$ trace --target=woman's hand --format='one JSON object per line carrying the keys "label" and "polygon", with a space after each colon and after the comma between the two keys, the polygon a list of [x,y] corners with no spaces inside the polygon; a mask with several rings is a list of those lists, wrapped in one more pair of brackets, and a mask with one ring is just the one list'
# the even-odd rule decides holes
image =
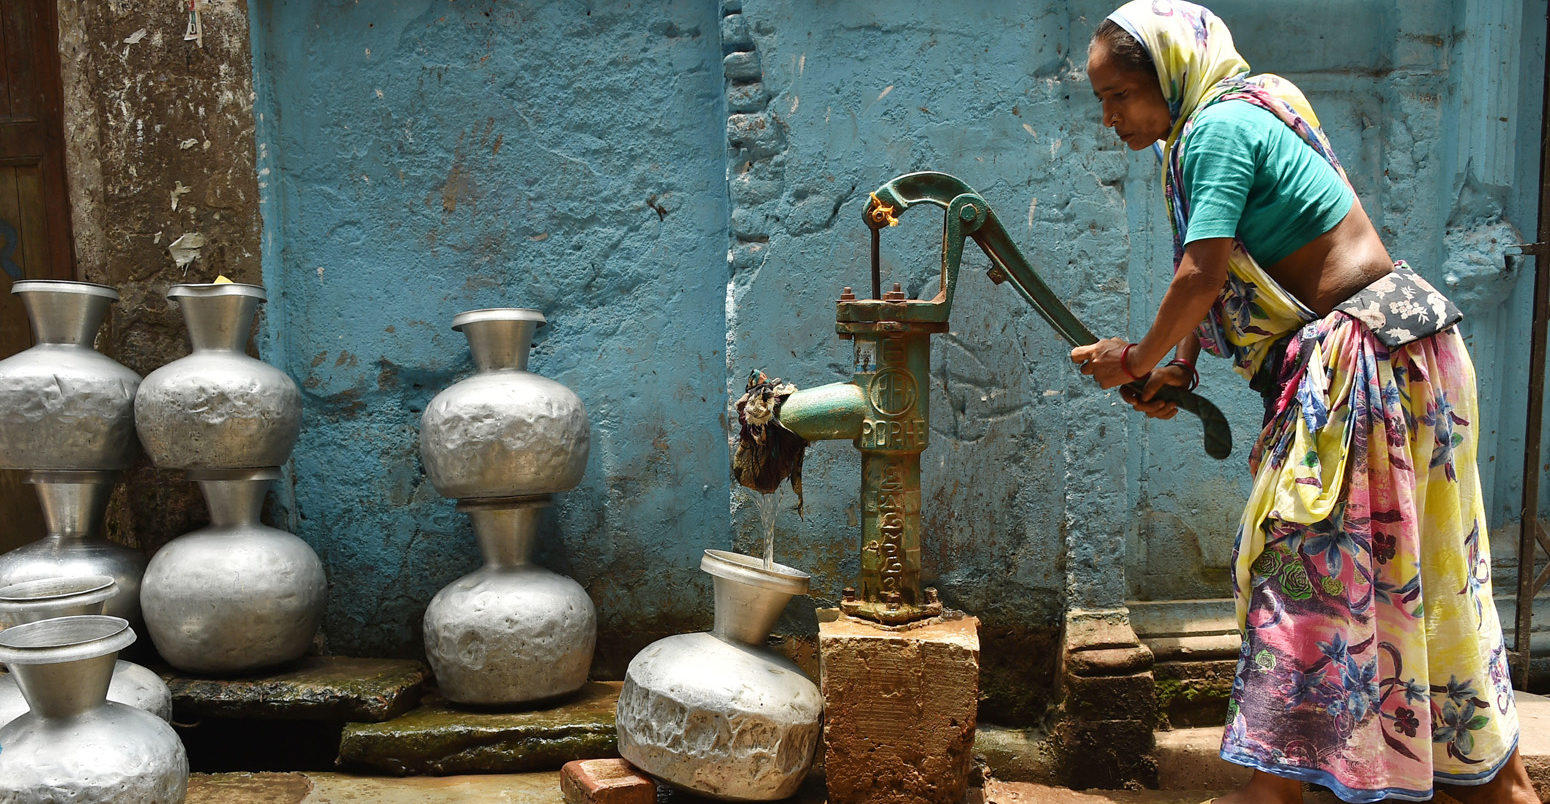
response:
{"label": "woman's hand", "polygon": [[1155,394],[1164,386],[1174,386],[1188,389],[1194,380],[1192,371],[1174,363],[1153,370],[1147,377],[1142,391],[1138,394],[1127,387],[1121,387],[1120,392],[1122,399],[1149,417],[1160,419],[1171,419],[1177,414],[1177,407],[1176,403],[1154,398]]}
{"label": "woman's hand", "polygon": [[1133,381],[1133,376],[1123,364],[1123,360],[1128,342],[1118,338],[1107,338],[1086,346],[1078,346],[1070,352],[1071,361],[1077,364],[1081,373],[1092,377],[1104,390]]}

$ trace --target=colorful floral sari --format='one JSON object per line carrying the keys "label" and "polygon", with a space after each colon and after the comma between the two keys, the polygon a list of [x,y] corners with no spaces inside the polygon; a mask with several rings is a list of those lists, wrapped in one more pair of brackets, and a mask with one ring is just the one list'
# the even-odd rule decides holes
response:
{"label": "colorful floral sari", "polygon": [[[1500,627],[1492,600],[1483,498],[1476,463],[1479,425],[1473,365],[1455,327],[1391,350],[1360,319],[1338,311],[1319,318],[1275,282],[1237,243],[1229,263],[1229,277],[1200,333],[1204,348],[1228,358],[1267,395],[1266,423],[1249,457],[1254,482],[1234,547],[1235,597],[1243,641],[1221,753],[1227,761],[1326,786],[1347,802],[1431,799],[1433,782],[1468,784],[1489,781],[1516,747],[1518,724]],[[1176,169],[1196,111],[1218,101],[1246,101],[1270,110],[1340,170],[1306,98],[1289,83],[1273,76],[1250,76],[1223,23],[1203,7],[1173,0],[1135,0],[1110,16],[1148,47],[1176,120],[1166,148],[1165,184],[1179,256],[1189,208]]]}

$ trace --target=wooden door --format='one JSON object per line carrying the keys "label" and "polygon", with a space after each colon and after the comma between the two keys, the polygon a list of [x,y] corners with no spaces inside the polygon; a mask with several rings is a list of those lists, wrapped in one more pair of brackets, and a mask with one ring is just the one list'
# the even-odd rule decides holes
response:
{"label": "wooden door", "polygon": [[[73,278],[67,190],[64,169],[64,148],[55,0],[3,0],[0,4],[0,359],[31,346],[30,328],[20,304],[9,291],[12,282],[25,278]],[[0,552],[40,537],[44,532],[35,497],[16,471],[0,471]]]}

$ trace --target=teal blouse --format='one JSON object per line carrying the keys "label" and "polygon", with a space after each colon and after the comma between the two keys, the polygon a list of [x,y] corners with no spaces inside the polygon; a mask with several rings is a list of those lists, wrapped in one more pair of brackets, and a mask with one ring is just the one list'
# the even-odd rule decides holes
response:
{"label": "teal blouse", "polygon": [[1333,168],[1271,112],[1244,101],[1224,100],[1199,111],[1181,158],[1184,192],[1189,208],[1185,244],[1205,238],[1238,237],[1258,264],[1270,267],[1339,223],[1351,209],[1355,196]]}

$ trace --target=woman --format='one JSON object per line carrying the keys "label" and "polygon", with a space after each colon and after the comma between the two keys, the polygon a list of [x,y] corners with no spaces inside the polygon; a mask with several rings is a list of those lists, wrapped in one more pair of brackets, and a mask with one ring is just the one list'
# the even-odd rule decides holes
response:
{"label": "woman", "polygon": [[1175,273],[1149,331],[1135,344],[1115,337],[1073,350],[1070,358],[1106,389],[1145,377],[1143,392],[1121,391],[1128,402],[1155,418],[1173,417],[1174,406],[1151,398],[1161,385],[1194,386],[1200,348],[1228,357],[1266,400],[1266,422],[1249,458],[1254,481],[1234,552],[1237,609],[1244,638],[1221,752],[1224,759],[1256,769],[1250,785],[1219,802],[1300,802],[1302,781],[1326,785],[1345,801],[1427,800],[1436,780],[1464,801],[1537,802],[1516,750],[1518,724],[1490,582],[1483,502],[1476,468],[1477,422],[1473,368],[1457,329],[1457,309],[1405,265],[1392,261],[1346,179],[1304,96],[1276,76],[1251,76],[1225,25],[1206,8],[1175,0],[1134,0],[1100,25],[1089,48],[1088,74],[1107,125],[1134,151],[1165,144],[1164,184],[1175,236]]}

